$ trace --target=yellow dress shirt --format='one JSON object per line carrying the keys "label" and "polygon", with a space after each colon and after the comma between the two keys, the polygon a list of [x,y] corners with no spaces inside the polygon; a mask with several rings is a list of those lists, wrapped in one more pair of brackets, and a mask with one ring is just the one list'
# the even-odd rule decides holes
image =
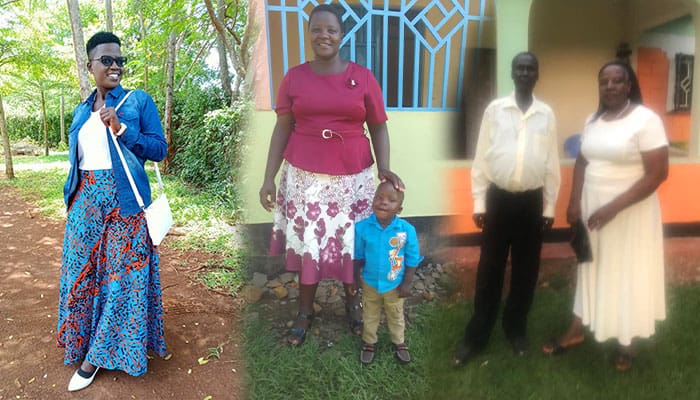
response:
{"label": "yellow dress shirt", "polygon": [[486,213],[486,193],[489,186],[493,184],[502,189],[512,192],[519,192],[536,189],[542,187],[544,200],[543,217],[553,217],[560,184],[560,170],[555,116],[551,108],[535,98],[525,114],[517,106],[514,94],[491,101],[485,111],[479,133],[475,156],[471,171],[471,184],[474,203],[474,213]]}

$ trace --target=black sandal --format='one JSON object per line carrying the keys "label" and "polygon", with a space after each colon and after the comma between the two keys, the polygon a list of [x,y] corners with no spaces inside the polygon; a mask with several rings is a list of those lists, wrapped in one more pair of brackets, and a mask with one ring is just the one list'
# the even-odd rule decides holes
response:
{"label": "black sandal", "polygon": [[619,351],[615,358],[615,367],[617,371],[623,373],[628,371],[632,368],[634,356],[630,353],[622,351]]}
{"label": "black sandal", "polygon": [[352,306],[346,304],[346,309],[348,316],[349,322],[349,326],[350,330],[354,335],[361,336],[363,332],[364,322],[362,318],[356,319],[352,317],[352,313],[363,309],[361,301],[360,303],[356,304]]}
{"label": "black sandal", "polygon": [[363,342],[362,348],[360,354],[360,360],[362,364],[366,366],[367,365],[371,364],[373,360],[375,351],[375,345],[366,343]]}
{"label": "black sandal", "polygon": [[309,315],[298,312],[296,318],[295,324],[302,320],[308,321],[308,324],[306,328],[304,328],[297,326],[290,328],[287,338],[287,342],[291,345],[296,347],[301,345],[304,343],[308,329],[310,329],[311,325],[315,317],[314,313]]}
{"label": "black sandal", "polygon": [[560,342],[558,338],[553,338],[541,348],[544,354],[555,356],[564,354],[568,350],[581,344],[586,340],[583,338],[579,341],[569,343],[565,345]]}

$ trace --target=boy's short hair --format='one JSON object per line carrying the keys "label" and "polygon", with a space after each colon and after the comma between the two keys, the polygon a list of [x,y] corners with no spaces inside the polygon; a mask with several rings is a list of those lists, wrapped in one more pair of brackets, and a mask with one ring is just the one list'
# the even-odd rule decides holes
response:
{"label": "boy's short hair", "polygon": [[88,41],[86,45],[86,49],[88,56],[92,50],[96,47],[101,44],[111,43],[115,43],[119,46],[122,46],[119,38],[111,32],[101,31],[94,34]]}
{"label": "boy's short hair", "polygon": [[388,187],[390,187],[395,191],[396,191],[400,202],[403,203],[404,199],[404,192],[402,191],[396,190],[393,183],[391,181],[387,180],[383,182],[380,182],[376,189],[378,189],[384,185],[388,185]]}

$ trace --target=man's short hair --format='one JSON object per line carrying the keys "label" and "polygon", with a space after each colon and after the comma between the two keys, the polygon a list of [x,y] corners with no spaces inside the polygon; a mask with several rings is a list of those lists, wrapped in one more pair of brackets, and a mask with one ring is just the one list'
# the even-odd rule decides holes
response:
{"label": "man's short hair", "polygon": [[525,56],[530,56],[534,61],[536,66],[539,67],[539,62],[535,54],[531,52],[527,51],[517,53],[512,60],[511,65],[512,69],[515,65],[516,61],[519,57]]}

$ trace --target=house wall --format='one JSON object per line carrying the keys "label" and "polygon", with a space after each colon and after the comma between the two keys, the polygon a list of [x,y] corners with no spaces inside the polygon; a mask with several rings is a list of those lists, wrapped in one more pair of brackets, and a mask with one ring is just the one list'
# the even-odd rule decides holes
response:
{"label": "house wall", "polygon": [[[527,48],[522,45],[522,37],[514,37],[511,28],[503,26],[502,14],[510,16],[509,22],[520,35],[527,33],[531,50],[538,55],[540,62],[540,79],[535,91],[536,96],[550,104],[557,115],[561,142],[569,135],[580,131],[584,119],[596,109],[598,100],[596,77],[601,65],[614,58],[617,45],[622,42],[631,42],[644,30],[692,12],[696,32],[698,32],[700,0],[680,1],[631,0],[627,1],[591,0],[580,2],[553,0],[532,0],[530,9],[523,14],[523,9],[528,1],[500,0],[497,4],[499,94],[510,92],[510,60],[515,52]],[[667,223],[684,223],[700,221],[700,186],[696,183],[700,172],[697,156],[692,151],[690,157],[672,158],[668,180],[659,189],[663,221]],[[470,184],[470,163],[464,162],[456,165],[448,173],[449,187],[452,195],[450,209],[454,216],[446,226],[446,233],[453,234],[477,232],[478,230],[471,220],[473,206]],[[565,213],[571,188],[573,160],[562,161],[562,183],[555,213],[555,227],[566,227]],[[694,103],[693,116],[697,114],[699,101]],[[696,84],[694,95],[698,98],[700,90]],[[632,54],[632,63],[636,62],[638,54]],[[691,140],[697,141],[697,134],[691,134]],[[700,74],[696,63],[696,77]],[[504,54],[504,48],[511,50]]]}
{"label": "house wall", "polygon": [[689,14],[693,3],[697,3],[697,0],[626,0],[624,6],[624,18],[620,20],[626,26],[626,35],[629,37],[636,37],[640,35],[645,31],[649,29]]}
{"label": "house wall", "polygon": [[[661,186],[658,191],[664,223],[686,223],[700,221],[700,186],[697,182],[700,171],[700,164],[693,164],[672,162],[668,179]],[[452,169],[449,178],[461,196],[453,198],[451,207],[455,214],[445,226],[445,234],[453,234],[479,232],[471,219],[473,206],[469,175],[470,169]],[[573,165],[563,165],[561,171],[562,181],[555,214],[555,227],[566,227],[566,208],[568,204],[572,181]]]}
{"label": "house wall", "polygon": [[[409,111],[390,111],[388,125],[391,144],[391,167],[406,183],[407,190],[403,216],[441,216],[449,213],[450,190],[447,185],[446,172],[454,163],[446,161],[448,145],[455,121],[459,116],[457,112]],[[271,56],[276,57],[283,52],[280,37],[281,18],[267,22],[264,4],[262,0],[250,0],[251,10],[256,10],[255,15],[259,34],[253,52],[252,62],[255,67],[250,80],[253,84],[256,110],[251,117],[247,159],[244,165],[244,199],[247,211],[247,222],[251,224],[271,222],[271,216],[259,206],[258,190],[262,182],[270,137],[277,117],[271,109],[271,93],[275,93],[283,74],[281,63],[268,61]],[[301,60],[299,49],[298,20],[290,17],[286,19],[289,37],[287,48],[291,56],[290,67]],[[453,92],[457,87],[457,44],[453,41],[451,46],[453,54],[449,62],[451,79],[446,85]],[[495,47],[495,29],[484,29],[482,36],[482,46]],[[426,17],[436,22],[443,16],[435,7]],[[480,13],[478,1],[471,1],[469,13],[473,15]],[[469,24],[469,37],[477,37],[477,24]],[[494,2],[489,2],[483,14],[493,15]],[[451,24],[447,23],[439,29],[439,35],[446,35]],[[435,103],[442,94],[441,87],[432,94]],[[305,46],[305,59],[313,58],[311,49]],[[434,68],[440,69],[446,60],[439,57]],[[400,0],[391,0],[390,7],[400,7]],[[266,30],[269,25],[271,31],[269,43]],[[418,1],[415,6],[420,7],[425,1]]]}
{"label": "house wall", "polygon": [[[445,145],[448,141],[452,121],[456,118],[455,113],[439,112],[388,112],[389,122],[387,122],[391,144],[391,167],[402,179],[406,186],[406,194],[402,216],[435,216],[449,214],[449,197],[444,194],[448,192],[445,178]],[[244,199],[247,211],[246,222],[251,224],[271,222],[271,216],[260,206],[258,192],[263,179],[268,147],[276,116],[273,111],[255,111],[251,117],[247,157],[244,164]]]}
{"label": "house wall", "polygon": [[[447,101],[444,107],[456,107],[456,94],[459,87],[459,57],[463,38],[460,32],[452,32],[457,24],[464,20],[460,12],[447,15],[437,7],[431,6],[420,20],[426,20],[436,28],[434,33],[427,29],[423,32],[427,45],[421,44],[421,76],[418,81],[421,86],[421,104],[439,108],[443,106],[443,98]],[[270,35],[263,38],[270,51],[265,57],[270,59],[269,70],[273,101],[284,74],[283,50],[286,49],[289,61],[289,68],[313,58],[312,48],[306,37],[307,21],[299,18],[298,14],[291,12],[284,14],[273,12],[268,15],[270,31]],[[486,28],[479,32],[479,21],[468,21],[468,47],[474,47],[478,37],[484,47],[493,47],[495,40],[493,28]],[[256,89],[256,105],[263,109],[270,109],[270,95],[268,86],[268,93],[262,93]],[[470,1],[468,15],[480,15],[480,1]],[[399,57],[397,49],[388,49],[387,65],[391,66]],[[391,10],[398,10],[405,7],[400,0],[391,0],[386,7]],[[430,2],[426,0],[419,0],[411,5],[413,10],[424,10]],[[493,1],[488,1],[484,10],[484,16],[493,15]],[[384,1],[374,1],[375,7],[382,10],[385,6]],[[304,10],[308,13],[314,8],[310,2]],[[396,73],[389,67],[386,72],[389,76]],[[359,1],[346,1],[350,5],[359,4]],[[403,85],[409,85],[413,83],[407,79]],[[446,9],[450,11],[454,8],[447,4]],[[435,53],[430,55],[426,48],[430,49]],[[284,25],[286,36],[281,32]],[[270,5],[280,3],[271,1]],[[431,75],[433,84],[430,88]],[[262,98],[268,102],[266,106]],[[397,21],[394,16],[391,21]]]}
{"label": "house wall", "polygon": [[667,107],[669,92],[668,77],[670,73],[670,64],[667,53],[658,48],[643,48],[637,49],[638,76],[645,104],[659,115],[663,121],[669,141],[673,143],[688,143],[690,139],[690,112],[668,112]]}
{"label": "house wall", "polygon": [[[598,103],[597,75],[600,67],[606,62],[614,59],[617,46],[625,40],[623,26],[619,23],[624,9],[619,4],[605,0],[590,0],[583,2],[575,2],[555,0],[534,0],[529,20],[530,26],[530,48],[540,58],[540,78],[535,91],[536,95],[551,106],[556,116],[561,150],[566,138],[581,131],[586,118],[597,109]],[[591,29],[591,22],[595,20],[595,29]]]}
{"label": "house wall", "polygon": [[[511,92],[510,61],[513,55],[529,47],[540,59],[540,81],[536,89],[536,96],[552,105],[558,117],[560,141],[579,131],[585,117],[595,109],[597,104],[596,74],[603,63],[613,58],[618,44],[623,41],[632,42],[642,32],[656,25],[691,13],[697,32],[700,0],[672,0],[662,2],[651,0],[564,2],[560,0],[499,0],[495,2],[496,11],[497,90],[500,96]],[[446,160],[444,147],[455,116],[451,113],[427,112],[390,112],[388,124],[392,143],[392,168],[403,177],[408,188],[404,216],[436,216],[450,214],[457,215],[447,226],[447,233],[477,232],[470,218],[472,208],[469,182],[470,160]],[[251,0],[251,9],[255,9],[262,35],[255,47],[254,62],[257,66],[252,78],[255,85],[257,111],[252,116],[250,149],[245,169],[245,196],[250,224],[269,222],[272,218],[259,206],[257,192],[261,183],[270,135],[275,121],[274,112],[269,111],[270,97],[269,79],[263,6],[261,0]],[[690,157],[672,160],[669,180],[659,189],[664,222],[683,222],[700,221],[700,186],[696,183],[700,168],[696,152],[691,151]],[[562,160],[562,185],[557,205],[555,226],[565,227],[565,210],[571,185],[572,160]],[[696,85],[694,94],[700,97],[700,85]],[[699,101],[693,108],[693,117],[697,114]],[[700,74],[700,63],[696,63],[696,75]],[[639,54],[634,53],[631,58],[635,63]],[[696,133],[689,140],[697,142]]]}

